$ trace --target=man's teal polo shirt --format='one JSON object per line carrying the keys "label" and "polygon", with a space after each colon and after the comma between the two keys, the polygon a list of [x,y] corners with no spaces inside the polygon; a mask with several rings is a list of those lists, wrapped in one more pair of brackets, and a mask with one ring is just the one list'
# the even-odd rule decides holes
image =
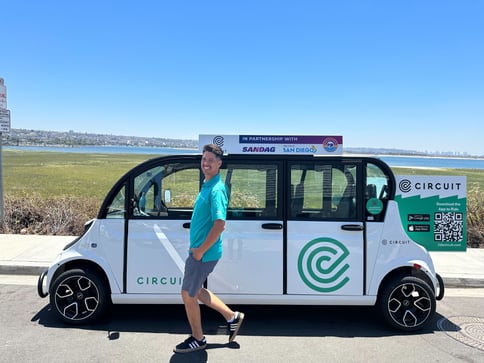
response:
{"label": "man's teal polo shirt", "polygon": [[[196,199],[192,216],[190,227],[190,248],[197,248],[203,243],[213,225],[214,221],[220,219],[225,221],[228,203],[228,198],[225,184],[221,181],[220,174],[218,174],[208,181],[203,183],[202,187]],[[222,235],[219,238],[203,256],[202,260],[203,262],[219,260],[222,255]]]}

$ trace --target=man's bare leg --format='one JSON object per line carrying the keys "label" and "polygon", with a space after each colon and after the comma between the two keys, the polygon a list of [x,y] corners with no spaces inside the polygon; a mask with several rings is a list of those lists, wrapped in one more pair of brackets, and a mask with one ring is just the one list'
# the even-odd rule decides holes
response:
{"label": "man's bare leg", "polygon": [[200,308],[197,297],[190,297],[187,291],[182,290],[182,297],[184,304],[186,312],[187,317],[192,331],[192,335],[195,339],[199,340],[203,340],[203,333],[201,321],[201,315]]}
{"label": "man's bare leg", "polygon": [[231,320],[234,316],[235,312],[231,310],[228,306],[213,293],[209,290],[202,288],[199,292],[197,296],[198,300],[199,300],[207,306],[219,312],[225,319],[227,321]]}

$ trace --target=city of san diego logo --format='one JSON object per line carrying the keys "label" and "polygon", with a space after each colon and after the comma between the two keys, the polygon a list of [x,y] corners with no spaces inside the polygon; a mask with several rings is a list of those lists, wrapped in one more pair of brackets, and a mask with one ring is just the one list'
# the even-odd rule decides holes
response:
{"label": "city of san diego logo", "polygon": [[326,293],[335,291],[341,289],[350,280],[346,273],[350,266],[345,261],[349,255],[348,249],[339,241],[329,238],[318,238],[307,243],[301,251],[298,258],[298,271],[301,278],[307,286],[313,290]]}
{"label": "city of san diego logo", "polygon": [[328,137],[324,139],[322,145],[325,151],[330,152],[330,153],[335,152],[338,148],[339,144],[338,142],[335,138],[331,137]]}

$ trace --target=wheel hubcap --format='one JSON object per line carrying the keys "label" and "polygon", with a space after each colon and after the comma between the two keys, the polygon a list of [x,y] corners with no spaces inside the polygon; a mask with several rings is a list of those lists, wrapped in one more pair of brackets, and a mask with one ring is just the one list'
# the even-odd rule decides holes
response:
{"label": "wheel hubcap", "polygon": [[431,312],[432,300],[425,290],[419,285],[411,283],[408,283],[397,286],[392,292],[388,301],[388,310],[392,319],[398,324],[405,327],[415,327],[425,322]]}
{"label": "wheel hubcap", "polygon": [[94,313],[99,303],[99,293],[97,287],[91,280],[84,276],[73,276],[67,278],[59,284],[55,293],[55,303],[58,311],[67,319],[77,321],[85,319]]}

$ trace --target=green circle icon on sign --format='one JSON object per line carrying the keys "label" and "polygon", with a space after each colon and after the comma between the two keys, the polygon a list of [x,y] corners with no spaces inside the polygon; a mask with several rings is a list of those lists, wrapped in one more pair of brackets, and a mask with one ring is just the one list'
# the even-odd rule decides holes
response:
{"label": "green circle icon on sign", "polygon": [[350,280],[347,275],[347,271],[350,266],[345,261],[349,255],[348,249],[339,241],[329,238],[318,238],[311,241],[304,246],[300,252],[298,260],[298,270],[301,278],[307,286],[316,291],[326,293],[335,291],[340,289]]}
{"label": "green circle icon on sign", "polygon": [[377,198],[372,198],[368,200],[366,204],[366,208],[369,213],[373,215],[376,215],[382,212],[383,208],[383,204],[381,200]]}

